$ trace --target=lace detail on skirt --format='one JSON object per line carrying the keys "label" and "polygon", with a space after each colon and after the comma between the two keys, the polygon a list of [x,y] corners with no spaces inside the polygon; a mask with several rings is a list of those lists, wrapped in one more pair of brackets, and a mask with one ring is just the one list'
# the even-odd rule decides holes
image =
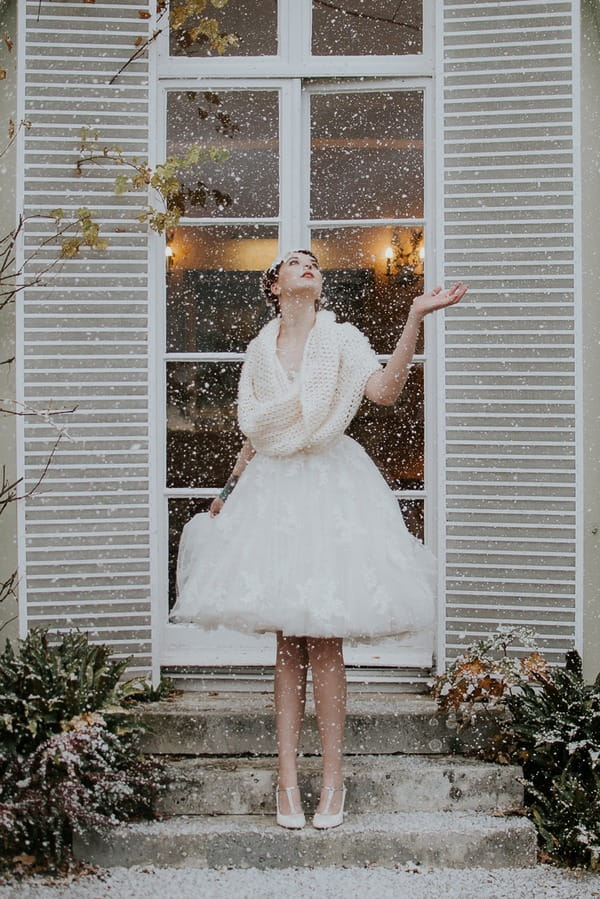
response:
{"label": "lace detail on skirt", "polygon": [[435,560],[429,551],[407,531],[398,503],[368,454],[354,441],[345,435],[320,452],[302,452],[281,459],[256,454],[216,520],[205,514],[195,516],[183,530],[178,563],[178,600],[172,614],[172,621],[194,623],[209,629],[222,626],[248,632],[281,631],[285,634],[345,637],[357,642],[392,635],[409,634],[434,626]]}

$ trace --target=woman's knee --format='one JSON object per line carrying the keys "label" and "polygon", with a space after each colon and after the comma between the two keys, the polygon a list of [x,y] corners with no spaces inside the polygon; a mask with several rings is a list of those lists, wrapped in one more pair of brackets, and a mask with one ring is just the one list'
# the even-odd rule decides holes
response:
{"label": "woman's knee", "polygon": [[281,631],[276,632],[277,640],[277,652],[278,658],[286,661],[299,663],[305,665],[308,663],[307,641],[307,637],[288,635],[284,636]]}
{"label": "woman's knee", "polygon": [[310,662],[312,666],[317,665],[343,663],[343,638],[324,638],[309,637],[307,640],[307,650]]}

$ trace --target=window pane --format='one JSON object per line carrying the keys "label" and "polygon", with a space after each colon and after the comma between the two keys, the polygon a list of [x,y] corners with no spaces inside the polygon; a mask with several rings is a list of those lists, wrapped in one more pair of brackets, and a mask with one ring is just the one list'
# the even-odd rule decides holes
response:
{"label": "window pane", "polygon": [[311,215],[313,219],[396,218],[423,218],[424,175],[423,170],[423,96],[421,91],[366,91],[359,93],[337,93],[316,94],[312,95],[311,178]]}
{"label": "window pane", "polygon": [[172,352],[243,352],[251,340],[272,315],[260,290],[260,274],[277,255],[277,227],[241,225],[213,227],[181,227],[176,229],[170,245],[173,252],[173,271],[167,278],[167,351]]}
{"label": "window pane", "polygon": [[422,0],[344,0],[312,0],[312,51],[314,55],[396,55],[417,54],[422,52]]}
{"label": "window pane", "polygon": [[399,504],[408,530],[415,536],[423,542],[425,541],[424,512],[424,500],[409,500],[401,497]]}
{"label": "window pane", "polygon": [[394,406],[380,406],[366,400],[362,404],[356,417],[347,432],[362,445],[376,464],[392,489],[422,489],[424,484],[424,409],[423,364],[414,364],[401,396]]}
{"label": "window pane", "polygon": [[182,175],[186,196],[186,214],[198,216],[273,217],[278,215],[279,203],[278,91],[193,91],[169,92],[167,107],[167,155],[182,156],[195,144],[213,148],[224,148],[229,156],[222,162],[205,161]]}
{"label": "window pane", "polygon": [[168,568],[169,592],[169,610],[174,606],[176,597],[176,569],[179,544],[182,530],[188,520],[198,513],[208,511],[213,499],[207,498],[180,498],[168,500],[169,549]]}
{"label": "window pane", "polygon": [[[238,35],[239,45],[226,48],[225,56],[268,56],[277,54],[277,0],[230,0],[221,10],[207,5],[203,17],[216,20],[221,33],[232,33]],[[190,17],[183,29],[170,32],[170,53],[174,56],[209,57],[219,55],[209,51],[206,42],[191,41],[189,31],[199,24],[199,17]]]}
{"label": "window pane", "polygon": [[167,487],[222,487],[230,474],[243,441],[237,426],[237,389],[241,364],[228,362],[211,363],[169,362],[167,366]]}
{"label": "window pane", "polygon": [[[313,231],[312,248],[319,258],[324,276],[323,292],[327,302],[340,320],[350,321],[368,336],[376,352],[380,354],[387,354],[393,351],[406,319],[413,298],[423,292],[424,246],[424,232],[422,227],[386,226],[373,227],[320,228]],[[423,352],[423,335],[421,334],[417,348],[418,354]]]}

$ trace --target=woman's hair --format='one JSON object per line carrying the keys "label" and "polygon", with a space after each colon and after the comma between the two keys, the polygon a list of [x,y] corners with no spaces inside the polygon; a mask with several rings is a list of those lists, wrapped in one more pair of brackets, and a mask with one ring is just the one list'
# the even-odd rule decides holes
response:
{"label": "woman's hair", "polygon": [[293,250],[278,258],[264,271],[261,277],[261,290],[269,305],[273,307],[276,315],[280,315],[281,310],[278,298],[272,293],[271,289],[273,285],[277,280],[281,265],[292,255],[296,253],[301,253],[310,256],[319,266],[319,261],[316,255],[312,251],[305,249]]}

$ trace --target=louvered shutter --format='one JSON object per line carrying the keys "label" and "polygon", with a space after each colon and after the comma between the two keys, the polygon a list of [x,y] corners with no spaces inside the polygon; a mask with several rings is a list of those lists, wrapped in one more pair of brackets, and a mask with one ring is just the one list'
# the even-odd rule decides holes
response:
{"label": "louvered shutter", "polygon": [[[89,206],[111,244],[107,253],[89,252],[63,263],[44,285],[25,290],[20,319],[23,359],[22,398],[28,409],[76,409],[73,413],[52,416],[65,430],[44,481],[21,509],[21,537],[25,536],[21,588],[26,627],[45,623],[54,628],[78,627],[89,631],[94,640],[110,643],[118,653],[135,656],[132,669],[147,670],[151,663],[149,513],[147,229],[136,221],[140,199],[113,194],[115,171],[100,165],[79,178],[75,173],[81,125],[98,129],[102,143],[120,145],[127,154],[148,158],[148,63],[145,58],[131,64],[112,87],[108,81],[133,52],[135,38],[147,36],[147,24],[139,14],[148,4],[137,0],[90,4],[38,1],[23,3],[24,115],[33,123],[24,144],[24,207],[27,215]],[[58,434],[43,416],[27,415],[22,431],[27,488],[36,483]],[[53,230],[44,219],[32,219],[25,230],[25,259]],[[27,268],[29,274],[44,267],[54,250],[40,252]]]}
{"label": "louvered shutter", "polygon": [[443,48],[444,254],[446,283],[460,277],[472,285],[469,301],[445,316],[446,512],[446,650],[451,659],[464,645],[503,626],[531,625],[549,658],[557,659],[578,640],[577,465],[577,268],[575,100],[577,6],[569,2],[520,2],[488,3],[445,0],[443,15]]}

